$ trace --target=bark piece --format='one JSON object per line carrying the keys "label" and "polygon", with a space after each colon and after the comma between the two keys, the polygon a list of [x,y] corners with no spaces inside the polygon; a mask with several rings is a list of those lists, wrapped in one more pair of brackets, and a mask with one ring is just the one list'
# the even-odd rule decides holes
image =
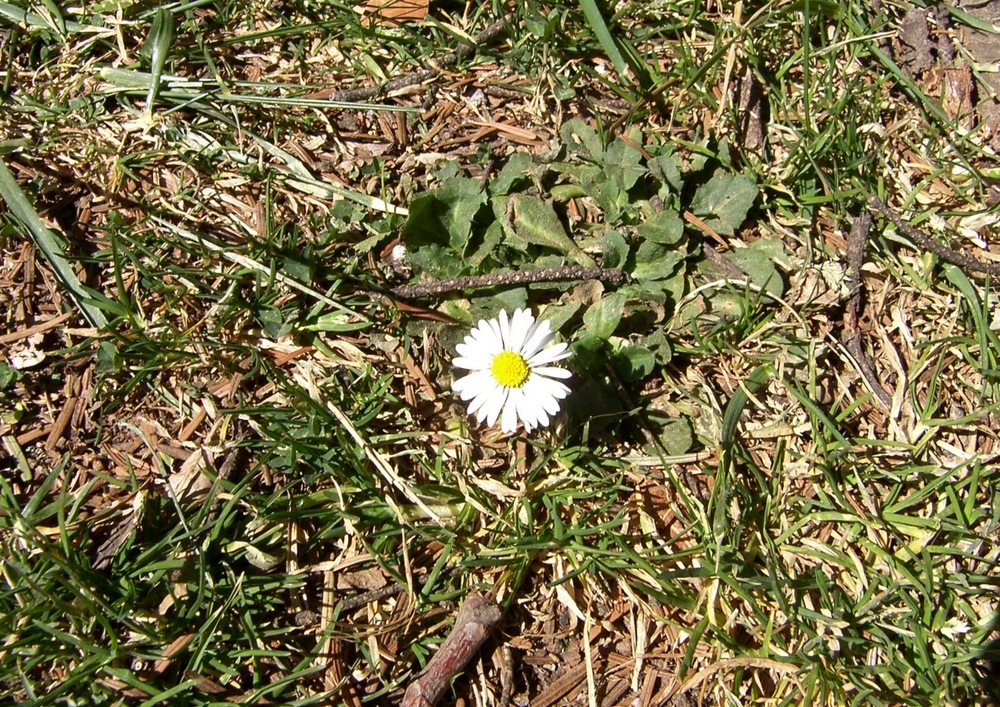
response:
{"label": "bark piece", "polygon": [[448,637],[420,675],[407,689],[400,707],[434,707],[448,688],[453,678],[462,671],[479,649],[501,617],[500,609],[492,601],[477,594],[471,594],[464,603],[458,614],[453,628]]}

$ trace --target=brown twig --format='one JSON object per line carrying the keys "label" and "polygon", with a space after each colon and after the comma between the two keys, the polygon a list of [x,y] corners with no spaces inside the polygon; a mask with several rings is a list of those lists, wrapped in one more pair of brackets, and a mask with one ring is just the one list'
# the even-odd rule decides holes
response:
{"label": "brown twig", "polygon": [[496,21],[474,36],[470,44],[464,44],[440,58],[429,67],[392,79],[380,86],[362,87],[334,92],[329,96],[329,100],[339,102],[352,102],[368,100],[378,96],[383,96],[434,78],[449,66],[470,55],[480,48],[487,45],[503,33],[506,28],[507,18]]}
{"label": "brown twig", "polygon": [[424,284],[403,286],[391,289],[391,293],[396,297],[402,299],[414,299],[440,296],[448,293],[471,289],[477,289],[548,282],[588,280],[595,279],[617,286],[632,282],[631,276],[620,270],[578,266],[563,266],[559,267],[497,273],[438,280]]}
{"label": "brown twig", "polygon": [[342,599],[337,606],[338,613],[348,612],[378,600],[399,594],[404,590],[403,586],[396,584],[391,584],[378,589],[369,591]]}
{"label": "brown twig", "polygon": [[872,218],[867,214],[862,214],[855,218],[847,240],[847,283],[851,294],[845,309],[843,341],[846,348],[857,362],[860,373],[880,402],[887,408],[891,408],[892,398],[881,384],[872,362],[865,351],[862,341],[862,334],[859,327],[859,321],[864,299],[864,286],[861,276],[861,272],[868,235],[872,225]]}
{"label": "brown twig", "polygon": [[868,208],[872,213],[886,218],[917,244],[947,261],[958,266],[968,273],[986,274],[1000,277],[1000,264],[987,263],[942,245],[926,236],[908,223],[890,209],[876,196],[872,196],[867,203]]}
{"label": "brown twig", "polygon": [[498,707],[510,707],[512,700],[514,684],[514,663],[512,649],[506,644],[501,647],[501,695],[498,703]]}
{"label": "brown twig", "polygon": [[456,618],[454,626],[448,637],[420,675],[407,689],[400,707],[434,707],[448,688],[453,678],[460,673],[476,653],[500,619],[502,612],[492,600],[471,593],[463,604]]}

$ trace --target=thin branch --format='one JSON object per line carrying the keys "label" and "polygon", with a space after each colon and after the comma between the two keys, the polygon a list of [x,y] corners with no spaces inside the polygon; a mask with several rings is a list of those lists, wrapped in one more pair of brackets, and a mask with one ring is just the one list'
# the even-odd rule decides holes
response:
{"label": "thin branch", "polygon": [[874,365],[864,349],[859,323],[864,299],[864,285],[861,275],[865,249],[872,222],[871,217],[867,214],[862,214],[855,218],[848,236],[847,261],[848,265],[847,281],[851,294],[845,309],[843,338],[845,346],[857,362],[859,371],[874,394],[887,409],[891,407],[892,399],[881,383],[875,370]]}
{"label": "thin branch", "polygon": [[987,274],[1000,277],[1000,264],[989,263],[979,260],[940,244],[923,234],[900,217],[875,196],[871,196],[867,204],[868,208],[873,214],[879,215],[887,219],[918,245],[932,252],[948,262],[958,266],[967,273]]}
{"label": "thin branch", "polygon": [[402,299],[414,299],[436,297],[446,294],[465,290],[561,281],[578,281],[594,279],[618,286],[632,282],[631,276],[618,269],[591,268],[580,266],[563,266],[559,267],[497,273],[478,276],[470,276],[439,280],[423,284],[403,286],[392,289],[391,293],[396,297]]}

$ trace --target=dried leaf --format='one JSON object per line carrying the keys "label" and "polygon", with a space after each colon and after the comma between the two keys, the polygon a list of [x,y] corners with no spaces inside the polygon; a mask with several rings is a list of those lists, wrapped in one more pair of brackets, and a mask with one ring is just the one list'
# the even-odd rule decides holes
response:
{"label": "dried leaf", "polygon": [[208,450],[203,448],[186,459],[180,469],[168,478],[167,483],[172,495],[182,506],[196,500],[201,500],[212,486],[212,480],[205,472],[206,467],[214,464],[214,454]]}

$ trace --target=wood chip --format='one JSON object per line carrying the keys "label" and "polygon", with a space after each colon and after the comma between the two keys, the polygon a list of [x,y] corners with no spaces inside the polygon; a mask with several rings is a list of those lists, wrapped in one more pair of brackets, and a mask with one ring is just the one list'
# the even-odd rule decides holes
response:
{"label": "wood chip", "polygon": [[50,430],[44,446],[47,451],[53,451],[58,441],[69,427],[69,423],[73,416],[78,399],[74,397],[67,398],[58,416]]}
{"label": "wood chip", "polygon": [[0,344],[7,344],[27,338],[37,334],[46,332],[57,327],[72,317],[74,313],[63,313],[49,320],[24,329],[6,334],[0,335]]}

